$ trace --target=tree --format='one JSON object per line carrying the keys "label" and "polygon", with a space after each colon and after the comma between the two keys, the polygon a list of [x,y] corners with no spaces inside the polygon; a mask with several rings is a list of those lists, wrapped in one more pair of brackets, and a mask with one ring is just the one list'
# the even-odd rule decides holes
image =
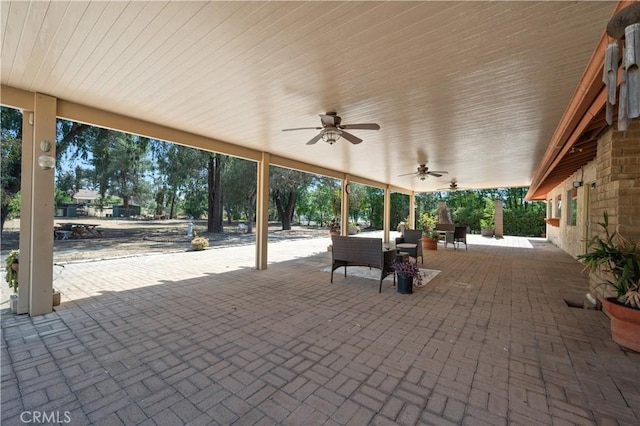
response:
{"label": "tree", "polygon": [[383,209],[384,203],[384,190],[375,187],[365,186],[366,198],[366,205],[368,210],[367,215],[370,223],[370,227],[374,229],[382,229],[383,225],[384,213]]}
{"label": "tree", "polygon": [[2,107],[0,111],[1,131],[1,141],[0,178],[0,230],[3,229],[6,220],[9,214],[10,206],[20,190],[21,178],[21,160],[22,138],[22,115],[18,110]]}
{"label": "tree", "polygon": [[311,182],[313,177],[310,174],[294,170],[271,166],[270,171],[270,176],[271,196],[274,203],[278,217],[282,224],[282,230],[290,230],[295,210],[296,198],[298,191],[304,191]]}
{"label": "tree", "polygon": [[390,194],[390,229],[396,229],[398,225],[408,217],[409,213],[409,196],[401,193],[394,192]]}
{"label": "tree", "polygon": [[223,183],[224,201],[226,208],[228,221],[234,219],[238,220],[245,219],[247,227],[246,232],[251,234],[255,213],[255,206],[257,194],[257,185],[256,181],[257,175],[256,163],[251,161],[233,157],[229,157],[226,162],[222,178]]}
{"label": "tree", "polygon": [[225,156],[218,153],[209,153],[207,165],[208,177],[208,205],[207,232],[219,233],[223,232],[222,215],[223,211],[222,180],[221,176],[225,160]]}
{"label": "tree", "polygon": [[[150,148],[152,157],[156,166],[153,178],[155,204],[156,202],[155,214],[160,217],[165,216],[165,208],[169,211],[168,218],[176,218],[178,201],[184,196],[185,200],[189,199],[190,211],[185,213],[194,217],[199,217],[206,213],[206,190],[203,194],[202,188],[206,188],[205,172],[208,153],[206,152],[172,143],[155,140],[150,140]],[[200,206],[204,203],[205,211],[200,211]],[[197,183],[194,187],[193,183]]]}
{"label": "tree", "polygon": [[316,176],[311,188],[313,188],[311,196],[309,198],[309,215],[321,225],[321,226],[340,216],[341,190],[341,182],[335,179],[323,176]]}

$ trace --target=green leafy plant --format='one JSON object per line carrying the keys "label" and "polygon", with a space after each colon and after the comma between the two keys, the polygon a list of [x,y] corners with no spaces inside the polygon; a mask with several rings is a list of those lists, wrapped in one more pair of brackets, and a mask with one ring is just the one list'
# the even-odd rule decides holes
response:
{"label": "green leafy plant", "polygon": [[359,233],[360,231],[360,227],[355,223],[349,223],[348,228],[348,234],[350,235],[354,235]]}
{"label": "green leafy plant", "polygon": [[412,277],[416,286],[422,286],[422,275],[418,266],[415,262],[409,262],[393,262],[391,266],[396,273],[400,275],[407,275]]}
{"label": "green leafy plant", "polygon": [[[437,219],[434,215],[424,212],[420,217],[418,221],[418,225],[419,229],[423,231],[423,235],[426,235],[429,231],[433,231],[437,223]],[[437,238],[437,231],[436,236]]]}
{"label": "green leafy plant", "polygon": [[436,230],[431,230],[423,233],[423,236],[426,236],[431,239],[439,239],[440,237],[440,233]]}
{"label": "green leafy plant", "polygon": [[495,229],[495,201],[488,197],[485,197],[485,205],[483,211],[482,217],[480,220],[480,225],[481,229]]}
{"label": "green leafy plant", "polygon": [[14,269],[13,265],[19,263],[19,250],[11,250],[8,255],[5,261],[5,265],[6,271],[5,279],[9,286],[15,292],[17,292],[18,284],[18,273],[17,269],[18,268]]}
{"label": "green leafy plant", "polygon": [[209,246],[209,242],[208,239],[204,238],[205,237],[198,236],[194,232],[195,237],[191,242],[193,250],[196,251],[201,251],[205,249],[205,248]]}
{"label": "green leafy plant", "polygon": [[611,286],[617,293],[616,299],[621,304],[635,308],[640,310],[640,245],[632,243],[615,232],[610,233],[608,228],[609,222],[607,212],[604,212],[604,221],[597,224],[603,228],[604,237],[597,235],[589,240],[587,253],[578,255],[578,259],[584,263],[586,267],[592,271],[599,271],[610,277],[601,284]]}

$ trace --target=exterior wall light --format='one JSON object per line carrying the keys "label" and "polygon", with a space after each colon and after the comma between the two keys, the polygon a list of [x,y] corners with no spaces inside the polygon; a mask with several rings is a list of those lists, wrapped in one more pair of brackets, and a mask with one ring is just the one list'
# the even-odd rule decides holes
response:
{"label": "exterior wall light", "polygon": [[47,170],[51,169],[55,167],[55,158],[47,154],[51,151],[51,146],[49,141],[42,141],[40,144],[40,148],[43,154],[38,157],[38,164],[43,170]]}

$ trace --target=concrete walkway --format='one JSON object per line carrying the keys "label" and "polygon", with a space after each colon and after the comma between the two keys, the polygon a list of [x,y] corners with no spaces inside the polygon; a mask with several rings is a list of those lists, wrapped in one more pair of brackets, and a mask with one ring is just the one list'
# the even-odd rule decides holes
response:
{"label": "concrete walkway", "polygon": [[269,244],[269,269],[254,271],[255,248],[251,246],[67,264],[53,285],[62,291],[62,303],[53,314],[38,317],[14,316],[2,305],[2,425],[17,425],[45,418],[49,423],[117,425],[240,425],[493,424],[500,425],[565,424],[640,425],[640,354],[621,349],[610,339],[608,318],[601,312],[568,307],[564,299],[580,298],[588,285],[580,264],[551,244],[539,239],[509,238],[494,240],[471,236],[469,250],[442,249],[425,253],[425,267],[442,271],[436,278],[410,296],[396,293],[389,276],[380,295],[375,280],[337,274],[332,285],[322,269],[330,263],[329,238]]}

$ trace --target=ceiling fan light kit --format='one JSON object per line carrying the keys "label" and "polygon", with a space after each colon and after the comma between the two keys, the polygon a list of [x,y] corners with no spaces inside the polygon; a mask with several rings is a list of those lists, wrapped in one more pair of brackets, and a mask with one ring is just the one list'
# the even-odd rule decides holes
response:
{"label": "ceiling fan light kit", "polygon": [[322,132],[322,140],[330,144],[331,145],[337,141],[341,136],[342,132],[338,129],[327,129]]}
{"label": "ceiling fan light kit", "polygon": [[380,130],[380,126],[376,123],[367,123],[344,125],[341,124],[341,117],[335,112],[328,112],[325,114],[320,114],[322,127],[310,127],[283,129],[283,131],[306,130],[321,130],[321,132],[313,138],[307,142],[307,145],[313,145],[321,139],[331,145],[341,138],[345,139],[353,144],[360,144],[363,140],[356,136],[343,130],[345,129]]}

